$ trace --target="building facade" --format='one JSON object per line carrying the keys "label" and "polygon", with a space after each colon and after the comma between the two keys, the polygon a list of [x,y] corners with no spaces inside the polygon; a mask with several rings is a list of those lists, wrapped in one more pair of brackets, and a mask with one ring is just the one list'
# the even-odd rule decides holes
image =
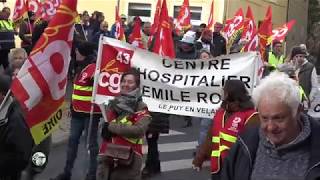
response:
{"label": "building facade", "polygon": [[[272,6],[273,15],[272,19],[273,23],[273,28],[279,27],[289,20],[296,18],[297,22],[293,29],[289,34],[287,38],[287,51],[295,44],[305,43],[307,35],[308,2],[308,0],[214,0],[214,19],[218,22],[225,22],[226,19],[232,18],[237,10],[241,7],[245,13],[248,6],[250,6],[252,10],[257,24],[258,22],[263,20],[268,6]],[[78,0],[78,8],[79,14],[85,10],[89,11],[91,13],[96,10],[104,13],[106,21],[109,23],[109,27],[115,22],[115,7],[119,1],[120,9],[120,14],[127,14],[129,22],[135,16],[140,16],[142,20],[152,22],[155,14],[157,0],[82,0]],[[190,7],[192,15],[192,24],[197,26],[201,23],[207,23],[209,17],[212,0],[189,0]],[[169,16],[176,18],[178,14],[179,9],[183,2],[183,0],[167,0],[167,4]],[[12,8],[13,10],[15,0],[8,0],[4,5]]]}

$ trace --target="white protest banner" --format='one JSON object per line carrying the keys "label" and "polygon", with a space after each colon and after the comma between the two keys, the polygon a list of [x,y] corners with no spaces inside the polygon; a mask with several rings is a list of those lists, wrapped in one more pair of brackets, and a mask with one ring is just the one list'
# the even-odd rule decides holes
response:
{"label": "white protest banner", "polygon": [[227,79],[238,79],[244,82],[250,93],[258,80],[259,66],[261,60],[259,54],[255,52],[241,53],[217,57],[209,60],[183,60],[177,59],[173,60],[162,57],[142,49],[136,48],[127,44],[111,38],[104,38],[102,42],[101,61],[97,64],[100,74],[96,77],[98,84],[96,98],[94,102],[98,104],[105,103],[120,91],[119,86],[121,73],[130,67],[135,67],[140,70],[141,88],[143,95],[143,101],[147,104],[150,111],[160,112],[173,114],[202,117],[212,117],[222,100],[222,89]]}
{"label": "white protest banner", "polygon": [[312,101],[309,109],[308,112],[309,115],[315,118],[318,118],[320,121],[320,88],[318,88],[318,90],[315,95],[313,100]]}

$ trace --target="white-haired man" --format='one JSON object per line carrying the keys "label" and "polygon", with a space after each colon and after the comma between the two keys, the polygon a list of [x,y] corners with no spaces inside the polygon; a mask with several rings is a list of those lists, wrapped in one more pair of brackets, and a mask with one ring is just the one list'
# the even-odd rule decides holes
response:
{"label": "white-haired man", "polygon": [[239,137],[235,145],[233,146],[225,160],[222,172],[222,180],[236,179],[249,180],[265,180],[269,179],[286,180],[315,180],[320,178],[320,155],[319,157],[320,143],[318,139],[320,135],[320,123],[302,113],[299,95],[299,88],[296,82],[285,74],[278,72],[274,72],[261,81],[261,83],[253,92],[253,99],[259,114],[260,123],[259,127],[248,129]]}

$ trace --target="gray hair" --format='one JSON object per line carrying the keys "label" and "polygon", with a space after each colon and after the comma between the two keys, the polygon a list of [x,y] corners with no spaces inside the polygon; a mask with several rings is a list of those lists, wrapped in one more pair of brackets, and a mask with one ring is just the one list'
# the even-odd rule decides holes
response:
{"label": "gray hair", "polygon": [[253,90],[252,97],[256,107],[257,107],[262,97],[267,97],[270,99],[277,99],[286,104],[291,110],[293,116],[295,116],[297,112],[297,110],[300,104],[300,99],[299,95],[300,93],[298,83],[294,80],[288,77],[288,75],[282,72],[272,72],[270,75],[261,80],[261,83]]}
{"label": "gray hair", "polygon": [[25,49],[21,48],[13,48],[15,49],[11,49],[9,54],[8,55],[9,60],[9,64],[12,64],[13,62],[13,58],[15,54],[23,53],[26,61],[27,57],[28,59],[28,55]]}

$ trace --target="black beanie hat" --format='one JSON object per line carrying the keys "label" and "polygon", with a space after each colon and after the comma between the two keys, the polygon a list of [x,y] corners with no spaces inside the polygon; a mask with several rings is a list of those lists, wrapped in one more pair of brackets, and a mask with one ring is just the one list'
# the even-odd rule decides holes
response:
{"label": "black beanie hat", "polygon": [[298,46],[296,46],[292,48],[291,55],[291,59],[294,59],[292,58],[299,54],[307,55],[306,54],[306,52]]}
{"label": "black beanie hat", "polygon": [[92,55],[94,54],[95,46],[95,45],[89,42],[84,41],[84,42],[79,43],[77,47],[78,50],[80,54],[87,57],[87,56]]}

